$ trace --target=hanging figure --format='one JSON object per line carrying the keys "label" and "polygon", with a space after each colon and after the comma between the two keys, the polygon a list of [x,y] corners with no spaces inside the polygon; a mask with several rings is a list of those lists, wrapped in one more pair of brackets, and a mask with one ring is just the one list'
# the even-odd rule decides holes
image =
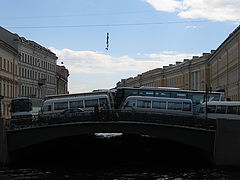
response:
{"label": "hanging figure", "polygon": [[107,37],[106,42],[107,47],[104,49],[108,50],[109,48],[109,33],[107,33]]}

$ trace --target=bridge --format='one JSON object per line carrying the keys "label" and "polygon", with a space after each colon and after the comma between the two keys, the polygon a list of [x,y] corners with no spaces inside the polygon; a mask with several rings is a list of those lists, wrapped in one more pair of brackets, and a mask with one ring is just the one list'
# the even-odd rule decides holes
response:
{"label": "bridge", "polygon": [[[211,120],[199,120],[192,117],[183,117],[160,115],[154,115],[138,113],[122,113],[114,114],[107,112],[99,117],[97,117],[91,114],[68,118],[64,117],[59,117],[29,124],[25,126],[18,124],[14,128],[6,130],[6,139],[7,141],[6,148],[9,153],[41,143],[65,137],[72,137],[85,134],[104,133],[121,133],[141,135],[146,135],[180,143],[199,149],[212,155],[216,164],[223,165],[231,165],[240,164],[240,158],[237,152],[240,148],[240,143],[236,137],[240,134],[239,130],[236,130],[240,125],[239,121]],[[2,140],[2,146],[4,146],[4,140]],[[226,126],[228,131],[226,134]],[[227,148],[225,145],[232,148]],[[230,142],[235,144],[229,144]]]}

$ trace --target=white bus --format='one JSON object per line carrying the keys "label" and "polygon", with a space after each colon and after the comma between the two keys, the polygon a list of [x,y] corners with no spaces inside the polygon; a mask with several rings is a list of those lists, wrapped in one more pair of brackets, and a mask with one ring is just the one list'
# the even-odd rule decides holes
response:
{"label": "white bus", "polygon": [[[212,101],[207,103],[207,117],[211,119],[216,119],[220,118],[229,119],[233,119],[240,120],[240,101],[220,101],[222,102],[216,101]],[[198,118],[203,119],[207,118],[206,117],[206,104],[204,103],[200,106],[199,111]]]}
{"label": "white bus", "polygon": [[44,101],[42,109],[40,114],[41,118],[48,117],[54,117],[62,112],[67,109],[78,108],[80,108],[89,113],[94,111],[94,107],[97,105],[100,109],[105,103],[105,106],[110,108],[110,103],[108,95],[105,95],[104,94],[100,95],[83,96],[75,97],[55,98],[49,99]]}
{"label": "white bus", "polygon": [[136,96],[128,96],[125,101],[121,107],[121,111],[124,112],[128,112],[133,111],[141,113],[155,113],[168,115],[187,116],[193,116],[193,105],[191,100],[190,99],[170,98],[156,97]]}

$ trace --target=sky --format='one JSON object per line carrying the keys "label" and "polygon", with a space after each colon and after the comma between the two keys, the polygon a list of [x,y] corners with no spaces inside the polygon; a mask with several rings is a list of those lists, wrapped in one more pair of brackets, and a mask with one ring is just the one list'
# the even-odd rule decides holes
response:
{"label": "sky", "polygon": [[[54,52],[58,56],[57,64],[65,66],[70,71],[69,82],[69,89],[70,93],[88,92],[97,89],[107,89],[115,87],[117,82],[123,79],[136,76],[151,69],[160,68],[184,59],[190,59],[194,56],[199,56],[212,50],[217,49],[220,45],[240,23],[240,0],[128,0],[43,0],[39,1],[27,0],[9,0],[1,3],[0,26],[29,40],[32,40]],[[107,33],[109,33],[109,47],[106,51]]]}

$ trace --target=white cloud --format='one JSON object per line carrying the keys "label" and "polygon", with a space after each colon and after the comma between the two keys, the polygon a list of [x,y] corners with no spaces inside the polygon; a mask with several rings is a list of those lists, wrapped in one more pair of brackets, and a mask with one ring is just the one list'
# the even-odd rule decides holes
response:
{"label": "white cloud", "polygon": [[101,89],[115,87],[116,83],[123,78],[127,78],[131,76],[135,76],[140,73],[153,69],[165,66],[169,64],[173,64],[177,61],[181,61],[186,58],[190,58],[194,55],[195,56],[198,54],[192,54],[178,53],[174,51],[165,51],[157,53],[147,54],[138,53],[137,55],[139,58],[135,59],[128,56],[114,57],[100,52],[88,51],[75,51],[68,49],[64,49],[60,50],[53,47],[48,48],[58,56],[58,63],[59,65],[62,61],[70,73],[69,85],[69,89],[71,93],[91,91],[91,90],[101,88]]}
{"label": "white cloud", "polygon": [[[69,49],[65,49],[59,50],[52,47],[48,48],[55,53],[58,57],[58,63],[63,62],[71,72],[77,73],[94,74],[109,74],[119,72],[129,71],[142,72],[147,71],[151,69],[164,66],[170,63],[175,63],[176,61],[180,61],[186,58],[190,58],[197,54],[190,54],[178,53],[174,51],[165,51],[158,53],[147,54],[143,54],[141,60],[135,59],[128,56],[127,55],[119,57],[114,57],[100,52],[88,51],[74,51]],[[141,52],[137,54],[141,57]]]}
{"label": "white cloud", "polygon": [[184,28],[189,29],[195,29],[199,27],[197,26],[187,26]]}
{"label": "white cloud", "polygon": [[145,1],[153,6],[157,11],[172,12],[177,12],[179,17],[183,18],[187,18],[196,19],[201,18],[208,19],[214,21],[239,21],[240,19],[240,13],[239,9],[240,5],[240,1],[238,0],[185,0],[145,0]]}

